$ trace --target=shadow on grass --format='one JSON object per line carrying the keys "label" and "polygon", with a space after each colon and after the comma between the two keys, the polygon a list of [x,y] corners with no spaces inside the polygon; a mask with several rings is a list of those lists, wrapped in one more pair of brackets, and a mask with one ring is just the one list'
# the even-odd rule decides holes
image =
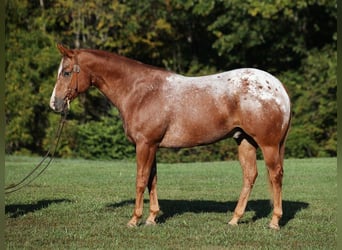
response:
{"label": "shadow on grass", "polygon": [[54,200],[41,200],[35,203],[31,204],[16,204],[6,205],[5,208],[5,214],[10,218],[17,218],[24,215],[28,214],[28,213],[37,211],[46,208],[52,204],[54,204],[66,202],[71,202],[71,200],[65,199],[56,199]]}
{"label": "shadow on grass", "polygon": [[[157,219],[158,223],[165,223],[169,219],[177,215],[189,212],[192,213],[222,213],[233,212],[237,203],[236,201],[219,202],[215,201],[207,200],[170,200],[160,199],[159,202],[160,208],[162,212],[160,216]],[[272,211],[270,200],[252,200],[247,203],[246,211],[254,211],[255,213],[252,219],[253,222],[259,219],[269,217]],[[280,222],[280,226],[284,226],[291,220],[295,217],[296,213],[302,210],[307,208],[310,204],[303,202],[291,201],[283,200],[283,216]],[[113,204],[108,204],[107,207],[113,209],[121,207],[130,205],[134,205],[134,200],[126,200],[121,202]],[[145,206],[148,205],[148,200],[144,200]],[[247,222],[241,222],[244,223],[249,223]]]}

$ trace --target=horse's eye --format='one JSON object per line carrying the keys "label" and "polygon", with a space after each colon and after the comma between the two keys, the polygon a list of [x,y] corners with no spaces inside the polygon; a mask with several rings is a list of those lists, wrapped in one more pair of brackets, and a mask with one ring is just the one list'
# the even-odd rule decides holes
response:
{"label": "horse's eye", "polygon": [[71,72],[65,71],[64,70],[63,75],[64,77],[68,77],[71,76],[72,72],[70,71]]}

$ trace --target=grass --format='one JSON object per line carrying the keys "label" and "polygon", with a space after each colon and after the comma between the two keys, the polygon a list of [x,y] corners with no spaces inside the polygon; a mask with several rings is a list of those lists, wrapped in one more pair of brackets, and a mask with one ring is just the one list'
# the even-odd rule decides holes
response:
{"label": "grass", "polygon": [[[226,224],[231,217],[242,185],[241,170],[237,161],[223,162],[178,164],[158,164],[158,191],[161,210],[157,226],[153,227],[140,226],[132,229],[125,227],[133,211],[135,191],[135,164],[127,162],[72,160],[56,159],[44,174],[26,188],[5,197],[6,223],[5,233],[6,247],[10,249],[336,249],[337,239],[337,201],[336,158],[319,158],[317,159],[290,159],[285,161],[285,173],[283,191],[283,199],[284,215],[281,221],[281,231],[274,231],[267,228],[271,215],[264,163],[259,161],[259,176],[253,190],[245,215],[238,227],[230,227]],[[10,184],[18,180],[30,170],[40,159],[32,157],[20,157],[8,156],[6,160],[6,183]],[[146,194],[144,220],[148,213],[148,198]]]}

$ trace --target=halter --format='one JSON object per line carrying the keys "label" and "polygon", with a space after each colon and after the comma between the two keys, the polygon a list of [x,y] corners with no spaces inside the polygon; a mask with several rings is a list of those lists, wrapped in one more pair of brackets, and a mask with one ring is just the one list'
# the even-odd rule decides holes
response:
{"label": "halter", "polygon": [[[65,97],[65,99],[67,106],[68,110],[70,107],[70,102],[74,97],[74,96],[78,95],[78,74],[80,71],[80,67],[78,63],[77,53],[76,55],[75,53],[75,65],[74,63],[72,73],[76,73],[76,81],[75,88],[68,87],[67,91],[68,91]],[[73,82],[73,80],[74,74],[72,74],[71,82],[70,87]]]}

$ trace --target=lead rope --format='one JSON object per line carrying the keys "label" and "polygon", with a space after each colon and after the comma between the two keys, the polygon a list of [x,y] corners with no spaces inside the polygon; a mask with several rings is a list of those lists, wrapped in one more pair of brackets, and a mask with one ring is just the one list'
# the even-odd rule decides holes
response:
{"label": "lead rope", "polygon": [[[8,185],[5,189],[5,194],[7,194],[15,192],[30,184],[31,183],[43,173],[48,167],[54,158],[55,153],[56,153],[61,136],[64,125],[66,121],[67,114],[66,110],[61,116],[60,122],[54,138],[55,144],[56,145],[51,144],[49,149],[41,161],[36,165],[34,169],[29,172],[22,180],[15,184]],[[40,169],[43,164],[48,158],[50,158],[42,169]],[[69,101],[68,100],[65,104],[65,105],[69,105]],[[29,178],[32,176],[31,180]],[[35,174],[36,173],[35,177],[33,174]]]}

